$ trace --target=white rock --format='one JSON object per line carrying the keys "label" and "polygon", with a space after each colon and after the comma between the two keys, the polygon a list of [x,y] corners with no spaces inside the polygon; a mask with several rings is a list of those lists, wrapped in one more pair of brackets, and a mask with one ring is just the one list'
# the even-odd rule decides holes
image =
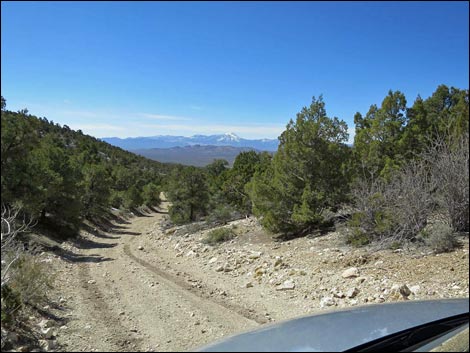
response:
{"label": "white rock", "polygon": [[339,291],[335,291],[333,295],[334,297],[339,298],[344,298],[345,296],[343,292]]}
{"label": "white rock", "polygon": [[420,287],[419,285],[416,285],[412,286],[409,288],[412,293],[416,295],[417,294],[419,293],[421,288]]}
{"label": "white rock", "polygon": [[282,291],[285,290],[293,290],[295,287],[295,283],[291,280],[287,280],[282,283],[282,284],[277,287],[276,286],[276,290]]}
{"label": "white rock", "polygon": [[215,263],[217,261],[217,257],[213,257],[207,262],[210,264]]}
{"label": "white rock", "polygon": [[343,278],[348,278],[357,277],[359,276],[359,272],[358,268],[354,267],[351,267],[343,272],[342,275]]}
{"label": "white rock", "polygon": [[97,282],[94,280],[90,280],[86,283],[90,284],[94,284]]}
{"label": "white rock", "polygon": [[143,250],[144,248],[141,244],[139,247],[138,245],[138,250]]}
{"label": "white rock", "polygon": [[326,306],[332,306],[336,304],[336,303],[332,297],[323,297],[320,301],[320,307],[323,308]]}
{"label": "white rock", "polygon": [[53,328],[51,327],[43,329],[42,328],[41,332],[44,338],[47,339],[51,339],[54,335]]}
{"label": "white rock", "polygon": [[262,254],[262,252],[260,252],[252,251],[251,254],[248,255],[248,258],[252,259],[256,259],[260,258],[260,257]]}
{"label": "white rock", "polygon": [[41,328],[46,328],[53,327],[55,324],[53,320],[44,319],[42,320],[38,323],[38,326]]}
{"label": "white rock", "polygon": [[354,288],[349,289],[346,294],[347,297],[349,298],[353,298],[357,296],[358,293],[359,295],[359,288],[358,290],[355,286]]}

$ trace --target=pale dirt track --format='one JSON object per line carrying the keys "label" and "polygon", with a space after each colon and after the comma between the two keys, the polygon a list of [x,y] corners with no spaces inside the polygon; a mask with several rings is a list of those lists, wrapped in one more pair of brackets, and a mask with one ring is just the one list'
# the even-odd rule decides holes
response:
{"label": "pale dirt track", "polygon": [[176,351],[193,349],[229,334],[239,332],[258,326],[257,318],[242,308],[221,305],[199,290],[192,290],[187,282],[162,270],[148,262],[140,259],[136,244],[140,237],[155,230],[163,217],[163,213],[150,213],[133,219],[127,224],[117,225],[115,229],[108,233],[101,233],[101,238],[90,237],[82,243],[81,249],[72,249],[80,252],[60,275],[66,301],[65,307],[70,310],[68,327],[58,334],[58,343],[68,351],[142,351],[149,350]]}
{"label": "pale dirt track", "polygon": [[[62,351],[186,351],[195,349],[225,336],[245,331],[269,323],[332,309],[394,301],[468,297],[469,285],[468,236],[461,238],[462,246],[453,252],[436,255],[424,248],[412,249],[386,250],[374,252],[367,248],[353,249],[345,245],[340,234],[335,232],[316,238],[300,238],[278,244],[265,233],[254,217],[232,222],[229,226],[238,234],[235,239],[216,246],[209,246],[202,243],[209,230],[198,231],[183,227],[163,229],[167,204],[163,202],[161,212],[148,212],[108,226],[107,232],[90,229],[83,232],[81,242],[63,245],[62,255],[49,258],[58,273],[55,291],[51,297],[59,304],[54,313],[60,318],[64,318],[66,327],[57,331],[57,341]],[[396,293],[394,286],[403,284],[412,289],[412,294],[405,298]],[[352,266],[357,267],[360,278],[344,278],[341,273]],[[287,290],[279,289],[287,282],[295,286]]]}

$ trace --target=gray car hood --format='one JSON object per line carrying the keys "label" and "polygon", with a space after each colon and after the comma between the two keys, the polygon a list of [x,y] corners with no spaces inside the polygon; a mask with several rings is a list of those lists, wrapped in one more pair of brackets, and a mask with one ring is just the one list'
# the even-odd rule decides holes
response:
{"label": "gray car hood", "polygon": [[457,299],[401,302],[362,306],[341,310],[324,312],[319,314],[302,317],[274,324],[263,326],[262,328],[230,337],[204,347],[198,350],[203,352],[220,351],[288,351],[292,352],[311,351],[343,351],[360,345],[367,342],[417,326],[449,317],[469,312],[469,298],[464,299]]}

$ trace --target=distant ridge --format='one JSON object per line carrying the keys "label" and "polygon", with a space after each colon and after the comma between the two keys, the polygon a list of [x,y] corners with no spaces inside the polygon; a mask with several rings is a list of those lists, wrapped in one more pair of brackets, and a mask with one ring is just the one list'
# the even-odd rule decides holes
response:
{"label": "distant ridge", "polygon": [[117,137],[107,137],[101,138],[101,140],[115,146],[134,152],[137,150],[159,148],[167,148],[191,146],[197,145],[226,146],[250,148],[256,149],[262,151],[276,151],[279,143],[278,139],[245,139],[238,136],[234,133],[227,133],[215,135],[195,135],[190,137],[165,135],[145,137],[126,138],[122,139]]}
{"label": "distant ridge", "polygon": [[166,148],[158,148],[134,150],[133,152],[146,158],[165,163],[176,163],[201,167],[210,164],[216,159],[226,159],[231,167],[237,155],[241,152],[253,150],[259,152],[261,151],[248,147],[219,146],[207,145],[194,145],[192,146]]}

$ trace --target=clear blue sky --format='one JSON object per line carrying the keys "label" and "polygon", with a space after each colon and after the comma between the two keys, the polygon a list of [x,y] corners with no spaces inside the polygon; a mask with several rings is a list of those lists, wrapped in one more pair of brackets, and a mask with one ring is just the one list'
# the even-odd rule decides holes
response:
{"label": "clear blue sky", "polygon": [[13,2],[1,1],[1,95],[7,99],[7,110],[28,108],[31,113],[85,132],[97,137],[208,134],[232,131],[243,137],[275,138],[302,107],[310,104],[312,96],[323,95],[328,115],[345,120],[353,132],[353,115],[358,111],[365,113],[371,104],[380,104],[389,89],[404,91],[410,106],[418,94],[427,98],[439,84],[464,88],[469,88],[469,2],[116,2]]}

